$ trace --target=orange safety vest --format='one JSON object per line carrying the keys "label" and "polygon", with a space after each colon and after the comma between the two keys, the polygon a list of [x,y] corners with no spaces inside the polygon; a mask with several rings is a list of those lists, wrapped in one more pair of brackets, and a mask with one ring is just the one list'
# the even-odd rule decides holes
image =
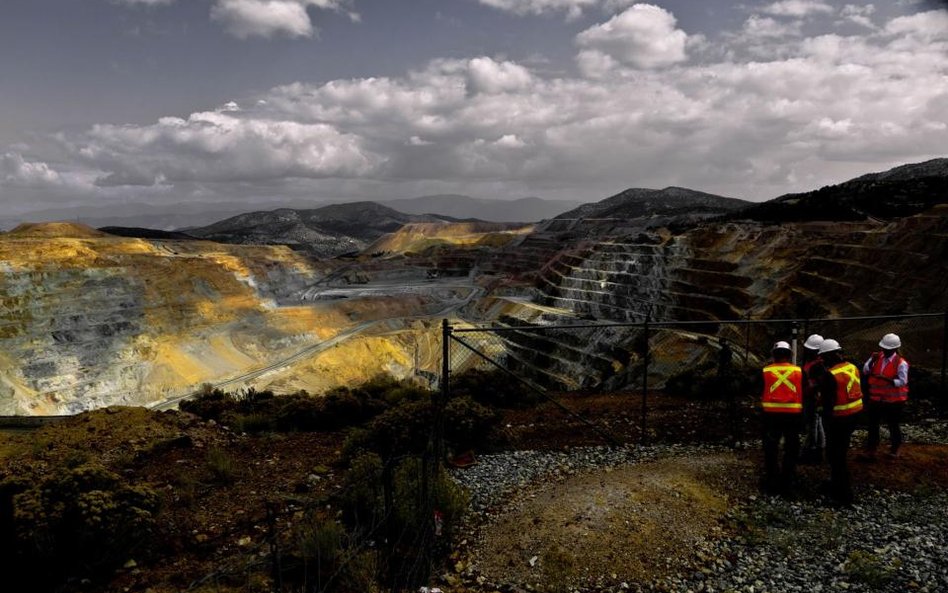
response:
{"label": "orange safety vest", "polygon": [[802,400],[803,392],[801,368],[788,362],[780,362],[766,366],[763,370],[764,386],[761,404],[764,412],[769,413],[796,414],[802,413]]}
{"label": "orange safety vest", "polygon": [[858,413],[863,409],[863,405],[859,371],[852,363],[842,362],[829,369],[836,382],[836,392],[832,412],[834,417],[844,417]]}
{"label": "orange safety vest", "polygon": [[889,379],[897,379],[898,368],[903,361],[908,362],[897,353],[893,355],[892,360],[882,369],[884,357],[882,352],[876,352],[871,355],[870,374],[868,379],[869,397],[871,401],[891,403],[907,402],[909,389],[907,384],[897,388],[891,383],[873,375],[881,375]]}

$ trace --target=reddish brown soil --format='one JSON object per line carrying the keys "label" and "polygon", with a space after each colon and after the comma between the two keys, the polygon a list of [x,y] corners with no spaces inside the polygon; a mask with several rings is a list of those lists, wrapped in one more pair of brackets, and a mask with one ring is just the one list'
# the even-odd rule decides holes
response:
{"label": "reddish brown soil", "polygon": [[[119,571],[104,591],[143,590],[150,588],[153,593],[184,590],[205,578],[210,582],[227,582],[227,572],[247,573],[243,566],[259,557],[255,552],[265,552],[268,501],[278,516],[276,528],[285,534],[294,509],[331,491],[341,481],[336,467],[343,435],[336,433],[302,433],[261,436],[237,435],[226,429],[177,412],[157,413],[138,408],[114,408],[81,415],[35,432],[0,433],[0,480],[13,474],[41,476],[64,459],[94,459],[138,484],[147,484],[161,496],[160,528],[150,549],[129,554],[138,566]],[[212,464],[223,470],[215,475]],[[311,475],[319,475],[319,480],[306,479]],[[209,461],[215,454],[219,462]]]}
{"label": "reddish brown soil", "polygon": [[[117,408],[85,414],[35,432],[0,433],[0,479],[14,474],[42,476],[52,464],[68,459],[95,459],[137,483],[148,484],[162,497],[161,526],[151,553],[131,554],[138,566],[120,570],[113,581],[102,588],[83,587],[83,591],[151,590],[156,593],[184,590],[203,580],[215,586],[228,584],[219,574],[267,574],[266,511],[268,502],[280,514],[275,529],[288,536],[290,522],[299,519],[294,511],[335,490],[341,482],[340,451],[343,433],[307,433],[255,436],[240,435],[180,412],[157,413],[135,408]],[[733,427],[726,402],[706,403],[659,395],[649,396],[648,433],[650,442],[730,442]],[[501,412],[503,441],[497,447],[547,449],[603,444],[603,439],[580,421],[547,402],[534,409]],[[908,443],[899,460],[882,459],[876,464],[851,463],[854,482],[860,489],[873,486],[914,491],[927,487],[948,488],[948,446]],[[641,400],[639,395],[580,394],[557,398],[565,407],[606,429],[617,441],[635,443],[640,440]],[[753,408],[742,406],[739,426],[746,439],[757,437]],[[801,476],[809,489],[828,475],[826,466],[801,466]],[[735,454],[740,467],[753,475],[760,462],[758,450]],[[225,477],[215,477],[210,460],[212,450],[226,461]]]}

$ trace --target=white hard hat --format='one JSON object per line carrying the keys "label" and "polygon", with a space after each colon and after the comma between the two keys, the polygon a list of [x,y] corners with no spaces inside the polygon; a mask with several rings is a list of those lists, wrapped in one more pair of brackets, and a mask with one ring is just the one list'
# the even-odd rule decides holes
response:
{"label": "white hard hat", "polygon": [[786,350],[790,352],[791,348],[788,342],[784,341],[779,341],[774,344],[773,349],[774,351],[779,350]]}
{"label": "white hard hat", "polygon": [[879,346],[885,349],[893,350],[901,347],[901,342],[899,336],[893,333],[885,334],[879,343]]}
{"label": "white hard hat", "polygon": [[830,352],[837,351],[842,349],[840,344],[836,340],[827,338],[822,341],[819,347],[819,353],[822,354]]}
{"label": "white hard hat", "polygon": [[818,334],[812,334],[805,340],[804,347],[811,350],[819,350],[820,346],[824,340],[822,336]]}

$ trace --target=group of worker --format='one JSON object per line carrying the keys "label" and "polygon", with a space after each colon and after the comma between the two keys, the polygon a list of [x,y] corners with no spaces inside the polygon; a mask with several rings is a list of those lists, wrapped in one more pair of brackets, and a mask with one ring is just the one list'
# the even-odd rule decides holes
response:
{"label": "group of worker", "polygon": [[[814,463],[822,461],[824,452],[830,467],[830,476],[825,493],[839,505],[853,504],[853,494],[847,460],[852,436],[864,408],[868,419],[868,439],[860,460],[875,461],[880,440],[880,424],[885,421],[890,431],[890,447],[886,457],[897,459],[903,439],[900,425],[903,409],[908,398],[908,361],[898,353],[902,343],[898,335],[889,332],[879,342],[880,350],[873,353],[860,369],[845,359],[839,342],[816,334],[809,336],[803,344],[802,366],[794,365],[791,345],[781,340],[773,346],[773,362],[763,368],[763,390],[761,401],[763,424],[764,474],[761,487],[770,494],[791,494],[798,460]],[[804,451],[801,458],[799,437],[801,428],[805,431]],[[779,463],[779,447],[782,439],[784,443],[783,463]],[[864,399],[863,378],[868,392]]]}

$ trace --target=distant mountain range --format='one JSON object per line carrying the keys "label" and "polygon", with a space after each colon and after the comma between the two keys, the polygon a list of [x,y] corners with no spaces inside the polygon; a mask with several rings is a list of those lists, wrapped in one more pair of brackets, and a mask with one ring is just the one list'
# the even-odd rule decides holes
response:
{"label": "distant mountain range", "polygon": [[246,203],[211,204],[205,203],[184,203],[156,205],[134,202],[111,204],[107,206],[63,207],[36,211],[17,216],[0,216],[0,229],[10,229],[22,222],[67,221],[95,227],[136,227],[168,231],[187,226],[207,225],[227,217],[237,215],[254,209],[254,205]]}
{"label": "distant mountain range", "polygon": [[607,219],[611,218],[626,219],[654,216],[672,217],[685,216],[711,216],[735,211],[750,205],[747,201],[715,195],[680,187],[668,187],[663,189],[631,188],[598,202],[585,204],[555,217],[559,219],[599,218]]}
{"label": "distant mountain range", "polygon": [[[11,229],[24,221],[71,221],[95,227],[140,228],[168,231],[190,227],[203,226],[248,212],[284,208],[303,210],[315,209],[328,205],[351,203],[317,199],[306,200],[210,203],[198,202],[157,205],[135,202],[110,204],[106,206],[72,206],[41,210],[17,216],[0,216],[0,229]],[[446,194],[384,201],[379,203],[407,214],[432,214],[461,219],[475,219],[498,222],[533,222],[552,217],[579,205],[581,201],[557,201],[531,197],[512,200],[474,198],[462,195]]]}
{"label": "distant mountain range", "polygon": [[493,222],[534,222],[554,217],[583,203],[579,201],[568,201],[546,200],[536,197],[530,197],[512,200],[480,199],[462,195],[450,194],[442,194],[406,199],[387,200],[382,203],[399,211],[411,214],[434,214],[463,219],[475,219]]}
{"label": "distant mountain range", "polygon": [[355,202],[343,204],[335,204],[315,209],[300,210],[284,208],[271,211],[262,211],[243,214],[203,227],[183,229],[185,233],[194,237],[227,243],[248,244],[282,244],[321,257],[331,256],[362,249],[383,235],[397,230],[407,223],[430,222],[451,222],[457,219],[440,216],[406,214],[375,202]]}
{"label": "distant mountain range", "polygon": [[813,220],[854,221],[869,218],[895,218],[913,215],[928,209],[936,204],[948,202],[948,158],[940,158],[919,163],[903,165],[884,172],[868,174],[836,185],[828,186],[809,192],[784,195],[764,203],[750,205],[743,210],[729,215],[730,219],[749,219],[770,222],[783,222]]}

